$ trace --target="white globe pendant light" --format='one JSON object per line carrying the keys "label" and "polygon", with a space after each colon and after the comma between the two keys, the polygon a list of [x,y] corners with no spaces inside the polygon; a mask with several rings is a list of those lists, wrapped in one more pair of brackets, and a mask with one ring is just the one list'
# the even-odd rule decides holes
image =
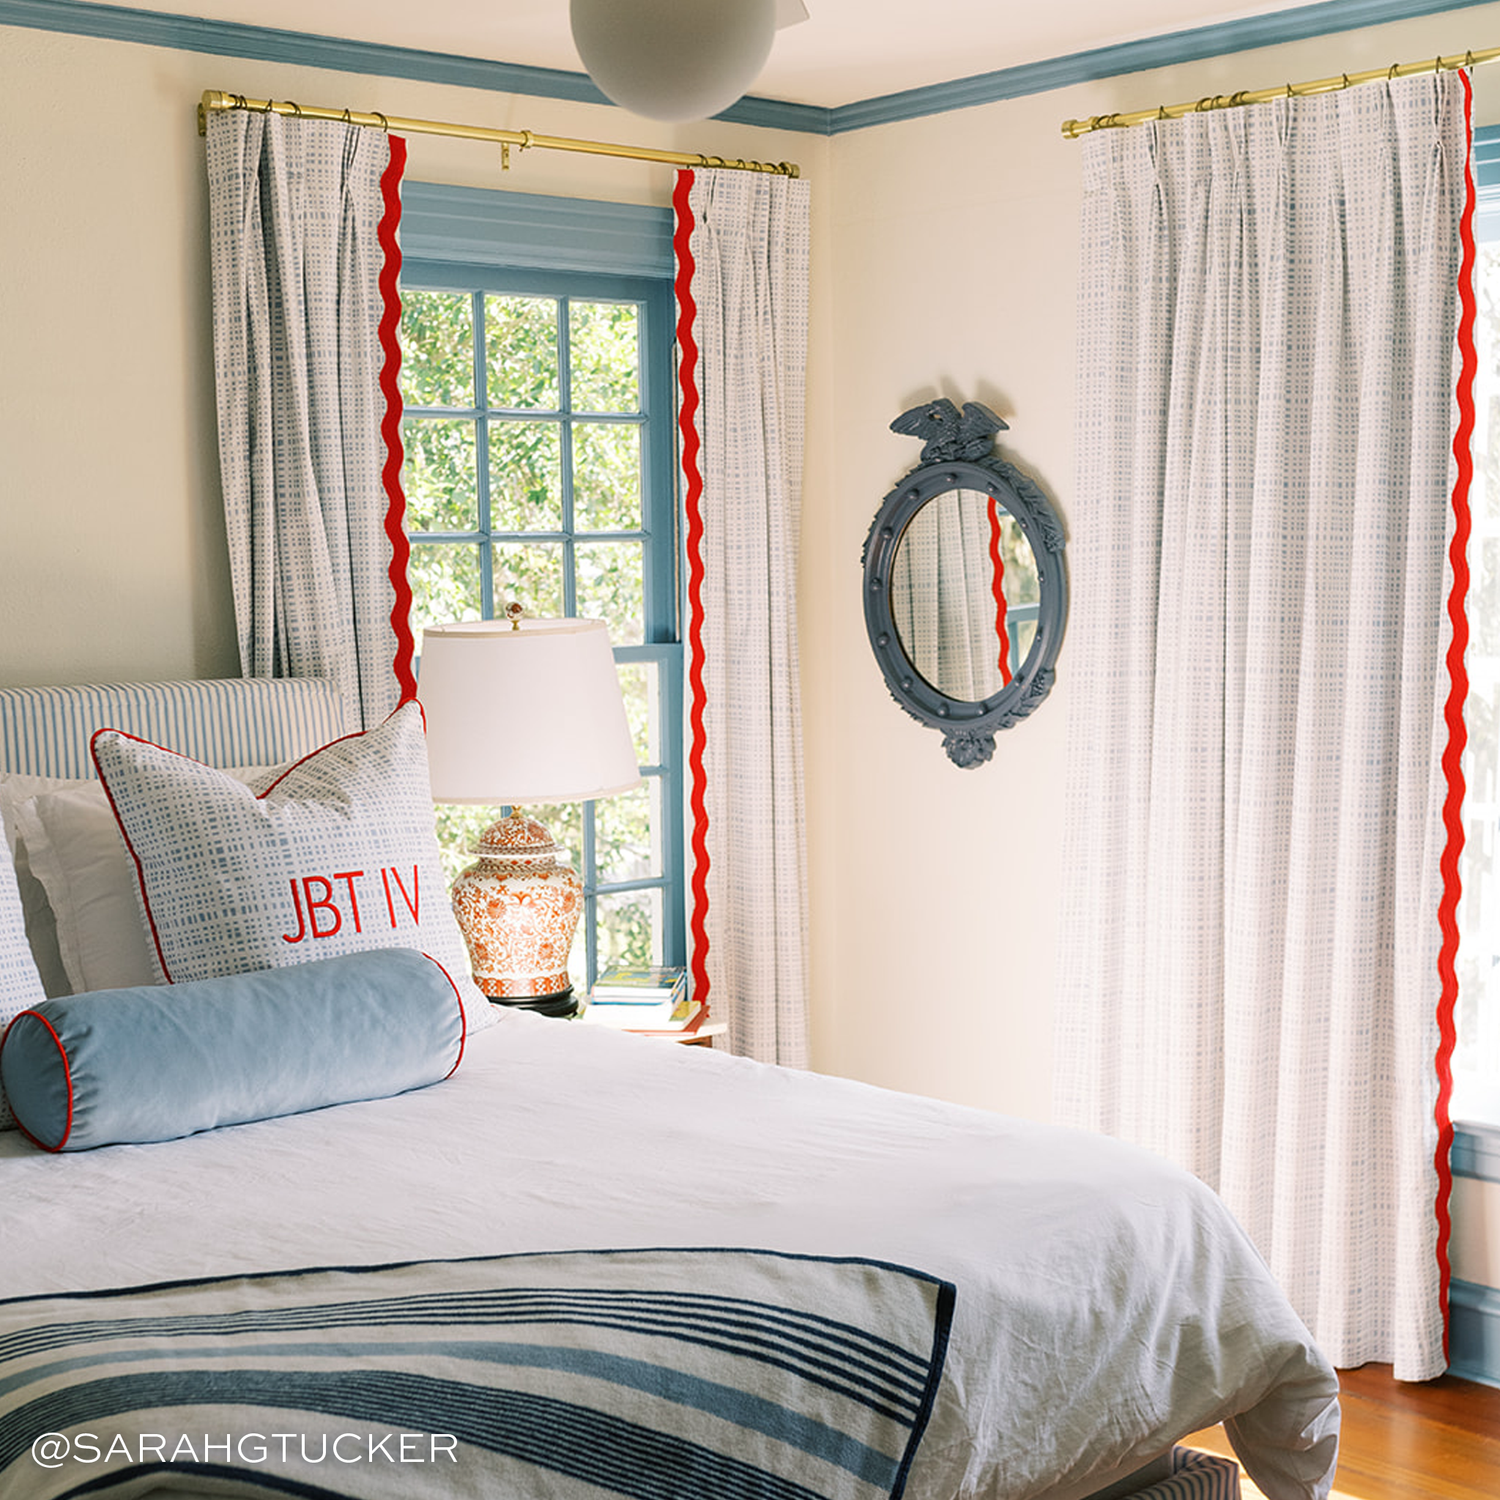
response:
{"label": "white globe pendant light", "polygon": [[668,122],[700,120],[718,113],[742,97],[768,58],[776,26],[777,0],[569,0],[574,43],[592,80],[610,100],[637,115]]}

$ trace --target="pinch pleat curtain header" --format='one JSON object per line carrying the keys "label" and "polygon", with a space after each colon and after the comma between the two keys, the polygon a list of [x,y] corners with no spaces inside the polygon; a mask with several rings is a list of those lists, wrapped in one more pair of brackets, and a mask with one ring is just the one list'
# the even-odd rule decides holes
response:
{"label": "pinch pleat curtain header", "polygon": [[353,716],[368,726],[384,718],[412,688],[404,506],[400,485],[396,246],[403,141],[371,128],[239,110],[207,116],[207,159],[220,461],[242,671],[246,677],[324,676],[337,682]]}

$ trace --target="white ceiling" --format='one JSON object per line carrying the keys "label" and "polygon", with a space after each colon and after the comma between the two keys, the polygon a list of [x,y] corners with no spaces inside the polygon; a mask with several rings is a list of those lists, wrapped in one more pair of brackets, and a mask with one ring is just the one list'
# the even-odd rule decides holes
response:
{"label": "white ceiling", "polygon": [[[1317,0],[1017,0],[804,0],[810,19],[778,31],[769,61],[751,92],[760,96],[830,108],[882,95],[1204,25],[1296,9]],[[115,5],[575,72],[583,71],[571,39],[566,0],[254,0],[108,0]]]}

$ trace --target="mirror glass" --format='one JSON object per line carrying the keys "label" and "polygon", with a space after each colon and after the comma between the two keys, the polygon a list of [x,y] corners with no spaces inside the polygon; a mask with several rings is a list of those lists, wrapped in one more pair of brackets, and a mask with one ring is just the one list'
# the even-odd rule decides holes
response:
{"label": "mirror glass", "polygon": [[1025,661],[1037,634],[1041,587],[1032,547],[1016,518],[997,499],[979,491],[957,488],[934,495],[915,513],[898,541],[891,572],[891,613],[904,652],[913,666],[934,689],[957,702],[979,703],[999,693]]}

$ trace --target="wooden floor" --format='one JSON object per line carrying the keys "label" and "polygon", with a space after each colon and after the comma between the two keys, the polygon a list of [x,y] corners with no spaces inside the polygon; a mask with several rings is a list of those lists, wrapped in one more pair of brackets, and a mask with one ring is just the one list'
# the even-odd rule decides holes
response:
{"label": "wooden floor", "polygon": [[[1500,1495],[1500,1389],[1447,1377],[1420,1385],[1394,1382],[1389,1366],[1369,1365],[1357,1370],[1340,1372],[1342,1421],[1336,1493],[1354,1500],[1496,1500]],[[1221,1427],[1188,1439],[1192,1445],[1225,1454],[1230,1452]]]}

